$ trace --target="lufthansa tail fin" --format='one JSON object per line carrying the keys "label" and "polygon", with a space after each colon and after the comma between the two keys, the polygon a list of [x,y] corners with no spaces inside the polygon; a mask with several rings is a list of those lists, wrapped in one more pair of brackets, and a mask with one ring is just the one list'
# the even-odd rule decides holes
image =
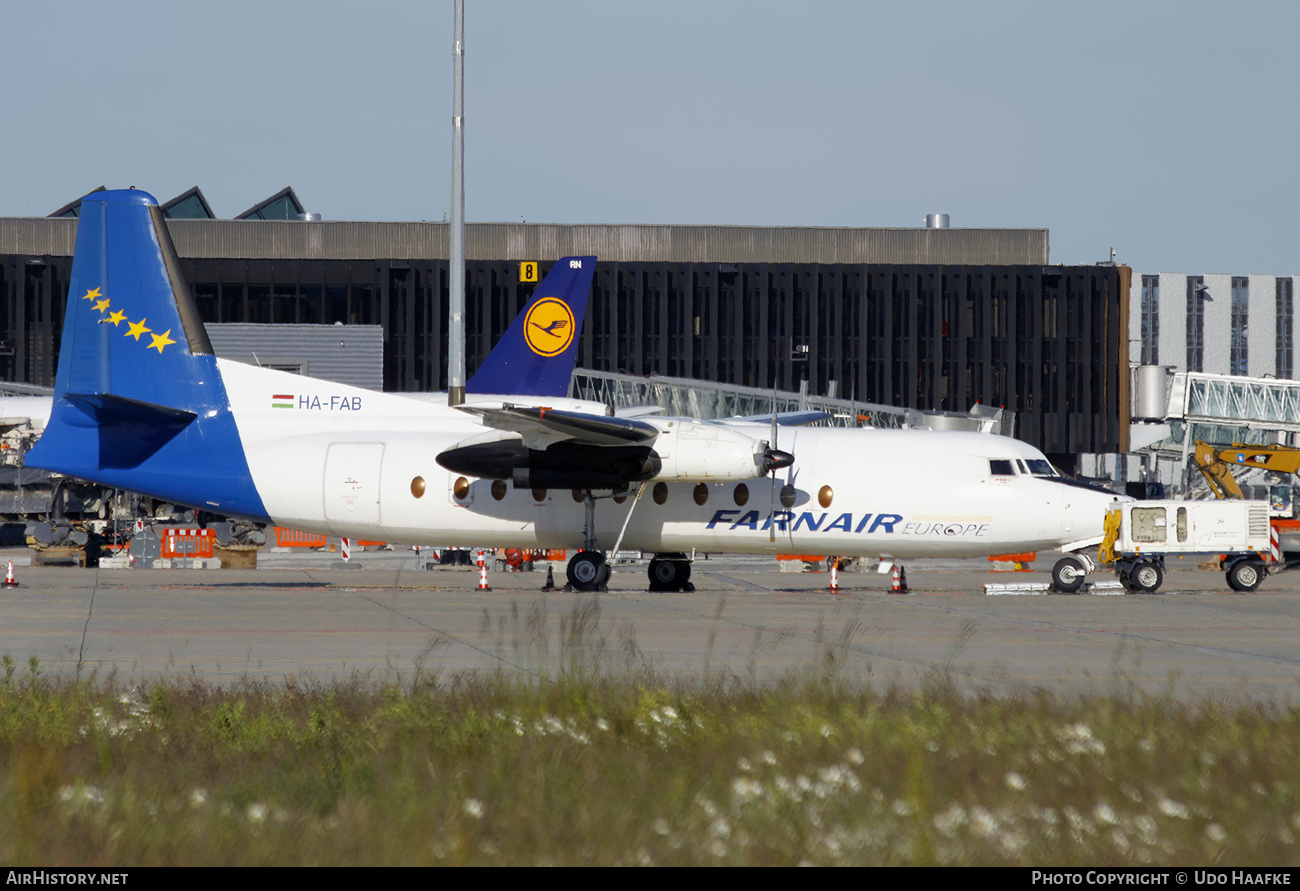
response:
{"label": "lufthansa tail fin", "polygon": [[50,420],[41,439],[28,454],[26,464],[231,515],[262,519],[265,511],[253,485],[212,347],[184,278],[165,221],[155,199],[141,190],[93,192],[82,200]]}
{"label": "lufthansa tail fin", "polygon": [[504,394],[563,397],[568,394],[577,352],[578,338],[585,314],[597,257],[561,257],[537,287],[533,296],[475,373],[466,381],[466,392],[474,394]]}

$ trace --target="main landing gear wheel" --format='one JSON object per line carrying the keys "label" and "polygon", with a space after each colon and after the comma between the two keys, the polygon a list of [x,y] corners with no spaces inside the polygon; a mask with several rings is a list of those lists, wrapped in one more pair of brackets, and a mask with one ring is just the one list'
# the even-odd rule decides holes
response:
{"label": "main landing gear wheel", "polygon": [[694,586],[690,583],[691,565],[685,554],[679,553],[657,554],[650,562],[648,572],[650,582],[649,591],[694,591]]}
{"label": "main landing gear wheel", "polygon": [[1062,593],[1072,594],[1078,592],[1084,583],[1086,571],[1084,564],[1078,557],[1066,556],[1059,560],[1054,566],[1052,572],[1052,583],[1054,588]]}
{"label": "main landing gear wheel", "polygon": [[1145,560],[1135,564],[1129,572],[1129,582],[1133,588],[1148,593],[1154,593],[1161,586],[1163,579],[1163,571],[1157,561]]}
{"label": "main landing gear wheel", "polygon": [[1251,592],[1258,588],[1265,574],[1265,569],[1262,562],[1251,559],[1243,559],[1233,564],[1227,572],[1227,580],[1229,585],[1234,591],[1243,592]]}
{"label": "main landing gear wheel", "polygon": [[610,573],[604,554],[598,551],[584,550],[579,552],[569,561],[566,572],[569,584],[577,591],[597,591],[605,589]]}

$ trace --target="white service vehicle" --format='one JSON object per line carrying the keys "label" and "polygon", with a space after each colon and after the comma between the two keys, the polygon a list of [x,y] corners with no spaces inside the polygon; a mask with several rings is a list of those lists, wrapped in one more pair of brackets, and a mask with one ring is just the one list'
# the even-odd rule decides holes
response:
{"label": "white service vehicle", "polygon": [[1100,556],[1103,563],[1113,563],[1121,581],[1130,589],[1153,593],[1163,582],[1165,556],[1203,554],[1217,556],[1231,589],[1244,592],[1254,591],[1279,557],[1272,544],[1268,503],[1238,500],[1219,501],[1144,501],[1117,503],[1108,511]]}

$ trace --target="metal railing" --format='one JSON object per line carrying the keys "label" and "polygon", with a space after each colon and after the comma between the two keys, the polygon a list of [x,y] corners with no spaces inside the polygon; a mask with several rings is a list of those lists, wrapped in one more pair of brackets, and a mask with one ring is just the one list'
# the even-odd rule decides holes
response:
{"label": "metal railing", "polygon": [[920,428],[961,429],[1014,435],[1014,412],[978,407],[972,413],[930,412],[866,402],[811,395],[804,391],[796,393],[656,375],[645,377],[581,369],[574,371],[570,392],[572,397],[606,404],[618,408],[648,405],[660,405],[668,415],[712,419],[765,415],[772,412],[821,411],[831,415],[830,419],[818,423],[824,426],[866,426],[888,429]]}

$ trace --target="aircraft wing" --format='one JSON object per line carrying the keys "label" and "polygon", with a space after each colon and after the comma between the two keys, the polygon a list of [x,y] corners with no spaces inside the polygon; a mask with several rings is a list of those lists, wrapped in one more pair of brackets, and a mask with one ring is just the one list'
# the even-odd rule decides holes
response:
{"label": "aircraft wing", "polygon": [[661,432],[657,427],[639,420],[528,406],[504,404],[499,407],[478,406],[470,404],[458,406],[461,410],[478,416],[483,423],[494,428],[521,434],[529,449],[543,450],[555,442],[570,440],[580,444],[604,446],[634,445],[653,441]]}
{"label": "aircraft wing", "polygon": [[664,414],[665,410],[662,406],[656,405],[638,405],[618,408],[614,410],[615,417],[632,418]]}
{"label": "aircraft wing", "polygon": [[[789,411],[776,413],[776,423],[780,426],[800,426],[831,419],[832,415],[826,412],[809,410],[807,411]],[[765,414],[745,416],[732,418],[727,420],[749,423],[771,424],[774,416],[770,413]]]}

